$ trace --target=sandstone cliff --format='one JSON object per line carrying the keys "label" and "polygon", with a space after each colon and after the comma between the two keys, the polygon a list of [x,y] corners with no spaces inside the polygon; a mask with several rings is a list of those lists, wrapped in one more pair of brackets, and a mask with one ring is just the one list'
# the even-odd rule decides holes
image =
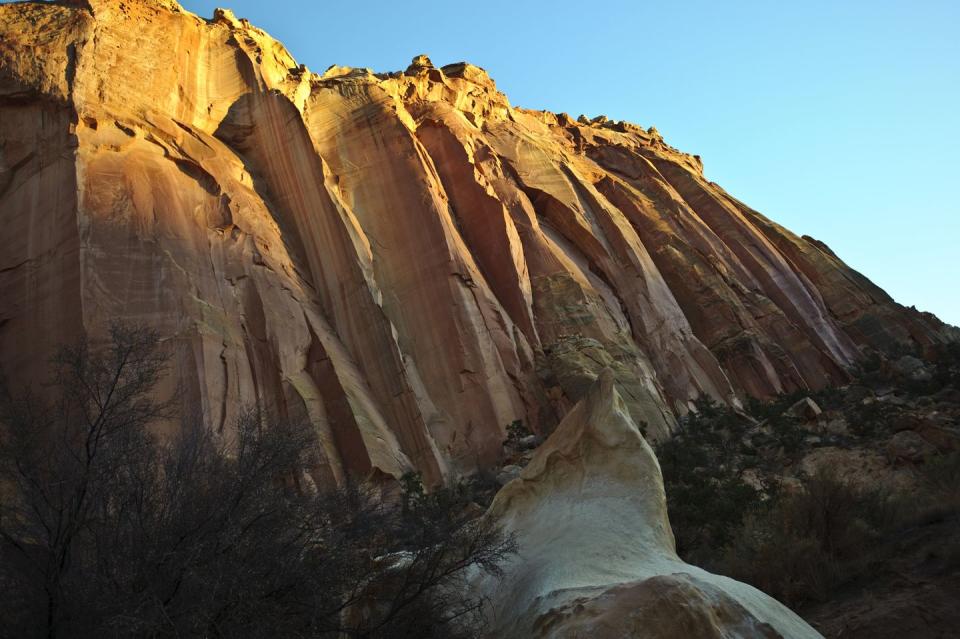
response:
{"label": "sandstone cliff", "polygon": [[172,0],[93,0],[0,5],[0,363],[3,375],[24,381],[36,378],[51,347],[85,332],[97,336],[110,318],[149,323],[163,332],[174,358],[169,385],[180,384],[184,408],[221,430],[247,402],[284,414],[307,414],[324,448],[316,470],[319,482],[416,468],[431,482],[493,462],[501,453],[504,425],[519,419],[542,433],[550,432],[604,368],[610,368],[632,419],[654,438],[666,435],[693,398],[705,393],[725,402],[842,381],[863,348],[910,342],[924,347],[946,338],[938,320],[902,307],[814,239],[795,236],[733,198],[704,177],[699,159],[670,148],[652,128],[514,108],[483,69],[464,63],[437,68],[421,55],[403,72],[384,74],[333,66],[321,76],[298,64],[280,42],[222,9],[210,21],[185,12]]}

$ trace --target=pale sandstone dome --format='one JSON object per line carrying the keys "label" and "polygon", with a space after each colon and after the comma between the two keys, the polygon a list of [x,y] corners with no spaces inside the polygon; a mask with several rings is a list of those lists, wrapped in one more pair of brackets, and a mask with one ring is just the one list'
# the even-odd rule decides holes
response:
{"label": "pale sandstone dome", "polygon": [[631,419],[655,439],[666,435],[692,400],[703,393],[726,402],[841,381],[864,347],[911,341],[924,347],[946,339],[946,328],[933,317],[905,309],[814,239],[796,236],[734,199],[704,177],[700,159],[668,147],[654,128],[514,108],[482,69],[465,63],[436,67],[423,55],[397,74],[332,66],[323,76],[310,72],[267,34],[223,9],[205,21],[170,1],[93,0],[0,5],[0,365],[5,376],[25,382],[39,378],[52,347],[86,332],[98,337],[111,318],[148,323],[161,331],[173,357],[165,393],[181,384],[183,409],[221,431],[247,402],[280,414],[307,414],[323,444],[315,475],[320,483],[417,469],[431,482],[493,464],[501,454],[505,425],[517,420],[549,433],[605,368],[611,368]]}
{"label": "pale sandstone dome", "polygon": [[473,585],[489,602],[490,637],[524,639],[552,639],[568,638],[615,639],[640,636],[646,639],[763,637],[818,638],[822,636],[779,602],[748,585],[706,572],[679,559],[669,523],[661,473],[656,459],[615,387],[614,372],[606,368],[584,397],[538,449],[522,474],[499,491],[486,516],[519,541],[519,554],[506,564],[503,580],[478,576]]}

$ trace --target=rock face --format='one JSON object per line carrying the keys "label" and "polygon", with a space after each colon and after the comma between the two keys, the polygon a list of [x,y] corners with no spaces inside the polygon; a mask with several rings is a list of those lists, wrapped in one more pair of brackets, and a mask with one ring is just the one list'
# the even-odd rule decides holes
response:
{"label": "rock face", "polygon": [[590,120],[513,108],[484,70],[465,63],[437,67],[421,55],[401,74],[335,67],[320,76],[299,65],[278,41],[223,9],[208,21],[184,11],[173,0],[92,0],[0,5],[0,363],[3,375],[22,382],[38,378],[52,346],[86,333],[96,338],[110,319],[149,323],[163,333],[173,357],[169,385],[180,384],[184,408],[221,430],[247,402],[281,414],[307,415],[324,449],[316,470],[319,481],[419,469],[429,483],[491,463],[500,455],[504,425],[520,419],[540,433],[549,433],[604,368],[610,368],[632,419],[654,438],[666,435],[693,398],[704,393],[725,402],[840,381],[863,347],[909,342],[925,346],[945,339],[945,328],[934,317],[903,308],[814,239],[794,236],[705,180],[699,158],[668,147],[657,132],[601,117]]}
{"label": "rock face", "polygon": [[565,637],[630,638],[821,637],[785,606],[746,584],[711,574],[679,560],[668,520],[660,466],[632,418],[627,405],[616,390],[614,372],[607,368],[536,453],[519,477],[500,490],[486,515],[518,538],[520,553],[507,567],[502,581],[489,579],[477,585],[491,601],[491,637],[556,638]]}

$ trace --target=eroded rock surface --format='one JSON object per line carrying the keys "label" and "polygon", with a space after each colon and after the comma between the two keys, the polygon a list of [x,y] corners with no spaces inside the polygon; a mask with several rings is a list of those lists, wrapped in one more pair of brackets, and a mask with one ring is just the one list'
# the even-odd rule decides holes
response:
{"label": "eroded rock surface", "polygon": [[544,638],[643,638],[821,637],[784,605],[748,585],[710,573],[681,561],[675,553],[659,465],[615,386],[614,372],[607,368],[539,449],[519,477],[500,490],[486,515],[518,539],[520,552],[507,566],[503,580],[487,579],[477,585],[491,601],[491,637]]}
{"label": "eroded rock surface", "polygon": [[169,384],[182,387],[184,407],[220,430],[249,402],[281,414],[307,414],[324,448],[316,470],[320,482],[417,468],[430,483],[492,463],[500,456],[505,425],[517,420],[547,434],[580,398],[599,371],[609,366],[632,419],[654,438],[666,435],[693,398],[705,393],[725,403],[843,380],[862,347],[908,342],[924,346],[943,340],[945,328],[934,317],[903,308],[814,239],[796,236],[731,197],[704,177],[699,159],[670,148],[653,128],[514,108],[485,71],[465,62],[439,67],[421,55],[403,72],[385,74],[334,66],[321,76],[297,63],[281,43],[224,9],[208,21],[183,10],[172,0],[92,0],[0,5],[0,364],[6,377],[36,380],[52,347],[83,333],[99,335],[110,318],[149,323],[161,331],[174,356]]}

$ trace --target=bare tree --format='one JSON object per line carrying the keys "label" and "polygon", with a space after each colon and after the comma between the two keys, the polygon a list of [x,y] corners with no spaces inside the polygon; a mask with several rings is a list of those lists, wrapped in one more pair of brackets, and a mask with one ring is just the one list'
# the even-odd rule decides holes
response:
{"label": "bare tree", "polygon": [[149,437],[144,427],[165,414],[167,406],[152,399],[150,393],[163,370],[164,361],[155,332],[115,324],[110,327],[108,348],[95,354],[85,339],[75,346],[62,348],[52,361],[52,382],[43,394],[27,392],[15,398],[5,389],[0,422],[5,426],[0,461],[0,478],[6,494],[0,509],[0,534],[5,543],[5,554],[19,554],[15,560],[35,573],[35,584],[42,589],[44,623],[48,636],[57,636],[68,614],[65,597],[66,579],[83,560],[80,541],[96,517],[103,515],[103,498],[117,478],[131,471],[126,462],[139,456],[132,454],[149,446]]}
{"label": "bare tree", "polygon": [[242,413],[226,434],[215,434],[199,421],[183,421],[178,436],[160,443],[149,436],[148,424],[169,414],[169,406],[151,399],[164,364],[154,332],[114,325],[106,348],[94,350],[85,343],[62,350],[54,360],[52,383],[42,398],[36,393],[6,394],[0,409],[0,488],[4,496],[0,519],[0,584],[15,595],[0,603],[9,636],[286,637],[476,637],[482,627],[481,602],[465,591],[464,576],[471,567],[492,571],[516,548],[513,540],[475,519],[467,506],[473,497],[469,483],[425,493],[416,478],[407,478],[401,505],[386,503],[360,483],[325,491],[305,488],[304,477],[316,439],[308,422],[275,418],[251,409]]}

